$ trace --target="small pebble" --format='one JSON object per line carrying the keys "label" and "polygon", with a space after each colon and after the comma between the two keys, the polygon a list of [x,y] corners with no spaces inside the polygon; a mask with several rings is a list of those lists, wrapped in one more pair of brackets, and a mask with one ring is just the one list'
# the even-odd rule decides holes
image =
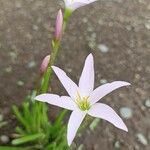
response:
{"label": "small pebble", "polygon": [[102,44],[100,44],[99,43],[98,48],[102,53],[106,53],[110,50],[109,49],[106,45]]}
{"label": "small pebble", "polygon": [[5,67],[5,72],[10,73],[12,72],[12,67],[10,66],[6,68]]}
{"label": "small pebble", "polygon": [[15,61],[17,58],[17,53],[13,52],[9,52],[9,56],[10,56],[12,61]]}
{"label": "small pebble", "polygon": [[94,31],[91,35],[91,37],[94,41],[96,37],[96,33]]}
{"label": "small pebble", "polygon": [[149,30],[150,30],[150,24],[149,23],[145,23],[145,28]]}
{"label": "small pebble", "polygon": [[128,119],[132,117],[133,113],[132,109],[128,107],[123,107],[121,108],[120,109],[120,114],[123,118]]}
{"label": "small pebble", "polygon": [[27,66],[29,67],[27,68],[34,68],[36,65],[35,61],[30,61]]}
{"label": "small pebble", "polygon": [[104,23],[104,21],[100,19],[99,21],[98,19],[98,24],[101,25],[105,24]]}
{"label": "small pebble", "polygon": [[88,33],[89,32],[93,32],[94,30],[94,28],[90,26],[87,28]]}
{"label": "small pebble", "polygon": [[102,84],[106,84],[107,82],[107,80],[105,79],[101,79],[100,82]]}
{"label": "small pebble", "polygon": [[120,142],[118,141],[117,140],[114,144],[115,149],[120,149]]}
{"label": "small pebble", "polygon": [[0,141],[4,144],[7,144],[9,141],[9,137],[5,135],[1,135],[0,137]]}
{"label": "small pebble", "polygon": [[81,19],[83,20],[83,23],[87,23],[88,21],[88,19],[86,18]]}
{"label": "small pebble", "polygon": [[144,103],[147,108],[150,108],[150,99],[145,100],[145,103]]}
{"label": "small pebble", "polygon": [[39,27],[37,25],[33,25],[33,30],[38,31]]}
{"label": "small pebble", "polygon": [[135,144],[134,147],[135,150],[140,150],[140,149],[139,145]]}
{"label": "small pebble", "polygon": [[142,133],[138,133],[136,136],[138,141],[142,144],[146,146],[148,145],[148,142],[146,138]]}
{"label": "small pebble", "polygon": [[18,2],[14,5],[16,5],[16,8],[21,8],[22,6],[20,2]]}
{"label": "small pebble", "polygon": [[32,40],[33,38],[33,37],[30,33],[26,33],[25,36],[28,40]]}
{"label": "small pebble", "polygon": [[23,86],[24,84],[24,82],[20,80],[17,82],[18,87],[19,86]]}
{"label": "small pebble", "polygon": [[132,26],[128,25],[127,24],[126,28],[129,32],[130,31],[132,30]]}

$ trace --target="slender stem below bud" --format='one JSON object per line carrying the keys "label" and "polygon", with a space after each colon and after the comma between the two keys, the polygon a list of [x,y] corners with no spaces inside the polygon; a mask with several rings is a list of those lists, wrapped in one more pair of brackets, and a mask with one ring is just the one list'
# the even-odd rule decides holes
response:
{"label": "slender stem below bud", "polygon": [[[48,89],[50,82],[52,74],[52,70],[51,66],[54,65],[55,62],[58,55],[58,53],[60,45],[60,40],[58,40],[54,38],[52,41],[52,51],[50,56],[50,60],[47,70],[44,75],[42,79],[41,86],[40,94],[41,93],[45,93],[49,90]],[[63,21],[63,32],[65,31],[67,23],[69,19],[72,14],[72,10],[68,9],[65,9]]]}

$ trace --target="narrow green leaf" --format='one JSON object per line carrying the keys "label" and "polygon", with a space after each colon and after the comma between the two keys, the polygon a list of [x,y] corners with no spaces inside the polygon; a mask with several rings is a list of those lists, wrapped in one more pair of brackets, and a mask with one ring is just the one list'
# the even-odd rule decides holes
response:
{"label": "narrow green leaf", "polygon": [[33,141],[38,140],[36,139],[41,138],[45,135],[43,133],[39,133],[37,134],[29,135],[13,140],[12,143],[14,145],[18,145],[22,144]]}
{"label": "narrow green leaf", "polygon": [[29,129],[29,125],[24,118],[21,113],[20,113],[18,108],[14,105],[15,106],[12,106],[13,111],[16,117],[21,124],[27,128],[28,131]]}
{"label": "narrow green leaf", "polygon": [[20,135],[25,135],[26,133],[27,132],[20,127],[16,127],[16,129],[15,129],[17,133],[22,134]]}
{"label": "narrow green leaf", "polygon": [[29,148],[25,148],[21,147],[23,148],[19,147],[14,147],[4,146],[0,146],[0,150],[32,150]]}
{"label": "narrow green leaf", "polygon": [[7,125],[9,123],[5,121],[2,122],[0,122],[0,128]]}

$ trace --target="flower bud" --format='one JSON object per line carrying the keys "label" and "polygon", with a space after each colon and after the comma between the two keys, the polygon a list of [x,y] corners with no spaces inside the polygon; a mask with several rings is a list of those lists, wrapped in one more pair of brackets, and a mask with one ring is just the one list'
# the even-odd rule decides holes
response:
{"label": "flower bud", "polygon": [[40,73],[43,74],[46,72],[50,59],[50,55],[47,55],[43,60],[40,67]]}
{"label": "flower bud", "polygon": [[61,39],[63,24],[63,17],[61,9],[58,11],[58,12],[55,25],[55,33],[54,37],[55,35],[55,40],[60,40]]}

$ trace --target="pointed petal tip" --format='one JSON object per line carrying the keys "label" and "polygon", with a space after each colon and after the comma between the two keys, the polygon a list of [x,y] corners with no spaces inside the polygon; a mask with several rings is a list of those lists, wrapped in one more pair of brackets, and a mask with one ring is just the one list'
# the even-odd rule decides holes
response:
{"label": "pointed petal tip", "polygon": [[[122,85],[120,86],[121,88],[122,86],[130,86],[132,84],[128,82],[125,81],[113,81],[112,83],[115,83],[120,85]],[[108,84],[106,83],[106,84]],[[110,83],[110,84],[112,84]]]}
{"label": "pointed petal tip", "polygon": [[92,58],[93,60],[93,54],[91,53],[86,57],[88,58]]}
{"label": "pointed petal tip", "polygon": [[122,122],[121,120],[122,124],[121,122],[122,125],[121,126],[119,125],[120,126],[117,125],[116,127],[121,129],[122,130],[126,132],[128,132],[128,128],[127,127],[121,118]]}
{"label": "pointed petal tip", "polygon": [[124,131],[127,132],[128,132],[128,129],[126,125],[125,124]]}
{"label": "pointed petal tip", "polygon": [[73,141],[80,126],[82,122],[85,117],[86,114],[81,111],[76,110],[78,111],[73,111],[71,115],[68,123],[67,134],[67,140],[69,147],[71,145]]}
{"label": "pointed petal tip", "polygon": [[128,132],[128,128],[124,131]]}
{"label": "pointed petal tip", "polygon": [[128,129],[125,125],[123,128],[119,128],[126,132],[128,132]]}
{"label": "pointed petal tip", "polygon": [[131,85],[131,83],[124,81],[120,81],[123,82],[125,82],[123,83],[127,85],[127,86]]}

